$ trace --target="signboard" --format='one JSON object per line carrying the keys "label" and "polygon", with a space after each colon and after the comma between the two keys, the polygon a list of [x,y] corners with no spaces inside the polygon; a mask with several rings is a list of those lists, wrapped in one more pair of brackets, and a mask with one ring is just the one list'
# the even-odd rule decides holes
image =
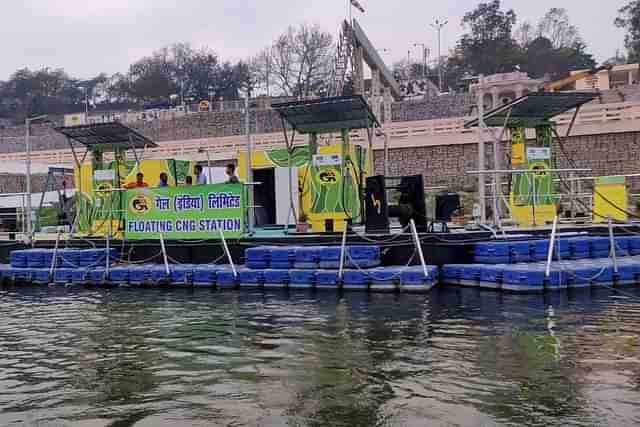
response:
{"label": "signboard", "polygon": [[342,156],[338,154],[320,154],[313,156],[313,160],[314,166],[318,167],[325,166],[338,166],[342,164]]}
{"label": "signboard", "polygon": [[215,184],[202,186],[153,188],[140,188],[127,191],[126,204],[125,237],[129,239],[156,239],[162,234],[165,239],[219,239],[219,230],[223,231],[225,238],[241,238],[244,233],[244,201],[242,184]]}
{"label": "signboard", "polygon": [[94,170],[94,180],[97,181],[111,181],[115,180],[115,170],[113,169],[105,169],[101,170]]}
{"label": "signboard", "polygon": [[87,123],[87,118],[85,113],[77,113],[73,114],[68,114],[64,116],[64,126],[67,127],[77,126],[84,125]]}
{"label": "signboard", "polygon": [[550,160],[551,156],[551,149],[548,147],[527,147],[527,157],[528,161],[545,160]]}

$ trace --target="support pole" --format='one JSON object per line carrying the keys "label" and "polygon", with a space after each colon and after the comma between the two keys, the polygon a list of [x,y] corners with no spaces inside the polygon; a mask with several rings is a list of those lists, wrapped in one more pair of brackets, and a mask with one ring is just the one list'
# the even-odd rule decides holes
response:
{"label": "support pole", "polygon": [[233,274],[236,279],[238,278],[238,274],[231,255],[225,238],[222,229],[219,228],[219,232],[221,240],[222,240],[223,248],[225,254],[231,267]]}
{"label": "support pole", "polygon": [[536,179],[534,175],[530,174],[529,176],[531,180],[532,186],[531,185],[532,191],[532,222],[534,227],[537,227],[536,212],[536,203],[537,199],[536,186]]}
{"label": "support pole", "polygon": [[53,252],[53,256],[49,272],[49,281],[53,281],[56,266],[57,262],[57,254],[61,235],[61,231],[58,231],[54,248]]}
{"label": "support pole", "polygon": [[613,229],[612,218],[611,216],[608,216],[608,226],[609,236],[611,251],[611,257],[613,261],[614,273],[618,274],[619,271],[616,251],[616,247]]}
{"label": "support pole", "polygon": [[429,275],[428,272],[424,256],[419,237],[415,224],[414,220],[411,218],[410,223],[412,233],[421,264],[422,265],[425,278],[428,278]]}
{"label": "support pole", "polygon": [[168,260],[163,234],[161,232],[160,237],[160,241],[163,258],[163,260],[165,267],[165,271],[168,278],[170,275],[170,270]]}
{"label": "support pole", "polygon": [[338,276],[339,280],[342,280],[343,276],[344,266],[345,257],[346,253],[346,244],[347,238],[348,224],[346,220],[345,223],[342,238],[340,255],[339,272]]}
{"label": "support pole", "polygon": [[389,155],[388,138],[388,134],[387,127],[385,126],[383,131],[384,143],[384,175],[386,176],[390,176],[389,167]]}
{"label": "support pole", "polygon": [[484,132],[485,125],[484,120],[484,76],[480,74],[478,88],[479,86],[478,107],[478,168],[479,172],[478,179],[478,193],[480,208],[480,223],[486,223],[486,201],[485,170],[485,155]]}
{"label": "support pole", "polygon": [[31,179],[31,154],[30,131],[31,120],[27,118],[25,121],[25,126],[26,130],[25,132],[26,170],[25,174],[26,182],[26,191],[27,195],[26,204],[26,209],[27,213],[26,218],[26,227],[27,241],[30,243],[32,239],[32,220]]}
{"label": "support pole", "polygon": [[[246,175],[248,184],[249,183],[253,182],[252,159],[253,147],[250,126],[250,106],[249,99],[250,95],[248,92],[245,101],[245,130],[247,142],[247,150],[246,167],[247,171]],[[247,194],[248,196],[247,204],[248,208],[248,221],[247,226],[249,235],[252,235],[255,223],[254,190],[253,186],[249,186]]]}
{"label": "support pole", "polygon": [[[105,278],[106,280],[109,276],[110,264],[110,241],[112,230],[112,220],[113,219],[109,218],[108,227],[108,229],[105,237],[106,241],[105,245],[106,249],[105,272]],[[162,242],[162,246],[164,247],[164,245]],[[166,259],[166,253],[165,255],[165,261]],[[161,238],[162,240],[162,236],[161,234]]]}
{"label": "support pole", "polygon": [[558,219],[558,216],[556,215],[553,222],[550,242],[547,256],[547,260],[545,272],[545,278],[549,279],[550,275],[551,263],[553,258],[553,254],[555,245]]}

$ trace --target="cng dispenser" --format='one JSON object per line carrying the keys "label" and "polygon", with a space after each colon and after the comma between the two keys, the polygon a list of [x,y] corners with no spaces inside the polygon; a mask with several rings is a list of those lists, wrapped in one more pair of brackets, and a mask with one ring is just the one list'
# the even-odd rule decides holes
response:
{"label": "cng dispenser", "polygon": [[311,202],[308,215],[312,225],[312,230],[316,232],[340,232],[344,230],[344,223],[361,222],[362,202],[362,181],[364,172],[366,168],[367,152],[363,147],[349,145],[349,132],[346,128],[341,131],[342,144],[318,148],[317,139],[317,134],[310,134],[311,160],[309,168],[311,187]]}

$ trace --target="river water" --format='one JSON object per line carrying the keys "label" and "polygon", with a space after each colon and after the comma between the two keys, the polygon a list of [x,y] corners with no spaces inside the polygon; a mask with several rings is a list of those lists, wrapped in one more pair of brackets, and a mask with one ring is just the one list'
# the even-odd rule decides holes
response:
{"label": "river water", "polygon": [[548,295],[509,295],[466,289],[436,289],[429,295],[387,295],[226,291],[96,290],[27,287],[0,291],[0,425],[5,426],[347,426],[631,426],[640,422],[640,289],[629,290],[623,295],[604,290]]}

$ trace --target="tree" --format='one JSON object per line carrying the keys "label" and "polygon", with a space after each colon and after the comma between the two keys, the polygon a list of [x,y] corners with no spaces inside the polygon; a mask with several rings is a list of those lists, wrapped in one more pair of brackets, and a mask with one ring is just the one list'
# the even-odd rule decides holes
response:
{"label": "tree", "polygon": [[172,94],[179,92],[179,87],[173,78],[174,67],[169,57],[168,49],[155,52],[152,56],[143,58],[130,66],[129,74],[130,86],[129,85],[130,94],[133,98],[139,101],[150,101],[168,98]]}
{"label": "tree", "polygon": [[543,37],[551,41],[552,46],[557,49],[570,47],[575,45],[580,39],[578,31],[576,27],[571,25],[567,11],[563,8],[551,8],[540,21],[538,25],[537,32],[537,37]]}
{"label": "tree", "polygon": [[267,74],[284,96],[306,97],[315,94],[321,94],[327,91],[331,74],[334,55],[333,39],[330,33],[324,32],[317,26],[302,25],[298,27],[289,27],[286,32],[281,35],[272,46],[266,49],[258,55],[253,62],[254,68],[253,74],[259,76],[258,81],[267,81]]}
{"label": "tree", "polygon": [[512,37],[512,29],[516,22],[516,16],[513,10],[504,11],[500,10],[500,0],[494,0],[488,3],[480,3],[476,9],[464,15],[462,26],[469,30],[459,41],[456,47],[455,56],[458,68],[462,67],[464,72],[472,74],[493,74],[513,71],[520,62],[520,48]]}
{"label": "tree", "polygon": [[515,33],[515,39],[520,47],[525,48],[536,38],[535,31],[533,25],[529,22],[525,20],[518,28]]}
{"label": "tree", "polygon": [[554,48],[552,41],[544,37],[538,37],[529,44],[525,50],[522,70],[527,72],[531,78],[541,78],[546,76],[553,80],[557,80],[566,77],[571,71],[594,68],[596,64],[591,54],[586,53],[586,46],[579,40],[575,41],[572,46],[560,48]]}
{"label": "tree", "polygon": [[75,110],[82,104],[84,97],[77,80],[72,79],[61,69],[52,70],[48,68],[32,71],[25,68],[15,72],[7,82],[3,84],[0,93],[1,104],[0,114],[20,121],[31,115],[48,114],[63,114]]}
{"label": "tree", "polygon": [[619,15],[615,21],[615,25],[626,30],[625,41],[625,46],[628,52],[628,62],[633,63],[640,61],[640,0],[633,0],[623,7],[618,11]]}

